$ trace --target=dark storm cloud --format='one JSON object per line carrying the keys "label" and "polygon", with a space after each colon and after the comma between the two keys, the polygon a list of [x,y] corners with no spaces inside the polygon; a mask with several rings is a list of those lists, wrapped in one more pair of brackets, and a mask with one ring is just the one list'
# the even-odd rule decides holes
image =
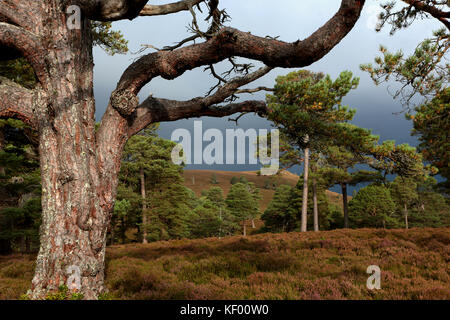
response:
{"label": "dark storm cloud", "polygon": [[[415,144],[416,139],[410,136],[411,123],[404,119],[403,115],[391,114],[401,110],[401,104],[390,97],[386,86],[375,87],[368,75],[359,70],[359,64],[372,62],[381,43],[394,51],[401,49],[406,53],[410,53],[421,40],[431,35],[432,31],[441,27],[432,21],[419,21],[407,30],[399,32],[393,37],[389,36],[388,29],[376,34],[373,24],[380,1],[373,0],[367,2],[361,18],[351,33],[331,52],[321,60],[308,67],[309,70],[326,72],[335,78],[342,70],[350,70],[361,79],[359,88],[347,96],[344,103],[358,110],[353,123],[371,129],[384,140],[393,140]],[[331,17],[339,7],[340,0],[317,0],[305,1],[289,0],[274,2],[270,0],[250,0],[242,1],[222,0],[221,7],[226,8],[232,19],[231,26],[261,36],[280,36],[281,40],[290,41],[306,38]],[[121,30],[130,42],[129,46],[132,52],[138,51],[144,43],[160,48],[187,37],[186,27],[191,21],[190,13],[184,12],[169,16],[139,18],[133,21],[122,21],[114,24],[115,28]],[[188,99],[205,94],[214,80],[200,68],[186,73],[181,77],[170,82],[159,78],[155,79],[141,91],[140,98],[144,99],[150,93],[157,97],[177,99]],[[96,47],[95,54],[95,90],[98,108],[97,113],[97,121],[101,118],[106,106],[110,92],[114,89],[121,74],[137,55],[114,56],[110,57]],[[173,130],[180,127],[193,128],[193,119],[161,124],[160,135],[169,139]],[[271,124],[255,115],[247,115],[238,123],[241,128],[269,128]],[[292,71],[278,68],[250,86],[273,86],[276,76]],[[234,124],[226,119],[203,118],[205,127],[214,127],[219,129],[232,128]],[[246,99],[264,99],[264,94],[242,97]],[[164,1],[152,1],[152,4],[165,3]],[[227,170],[240,170],[244,169],[235,167]]]}

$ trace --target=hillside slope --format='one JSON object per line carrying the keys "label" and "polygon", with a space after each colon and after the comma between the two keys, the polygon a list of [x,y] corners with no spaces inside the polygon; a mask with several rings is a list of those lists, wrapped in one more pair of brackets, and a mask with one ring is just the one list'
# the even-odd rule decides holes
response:
{"label": "hillside slope", "polygon": [[[387,230],[380,229],[340,230],[314,233],[264,234],[247,237],[214,238],[199,240],[181,240],[144,244],[117,245],[107,249],[106,281],[112,297],[123,299],[450,299],[449,261],[450,257],[450,228],[435,229]],[[0,299],[16,299],[28,289],[32,277],[35,256],[14,255],[0,258]],[[368,276],[366,272],[368,265],[378,265],[381,269],[381,290],[370,290],[365,286]]]}
{"label": "hillside slope", "polygon": [[[208,189],[213,186],[219,186],[224,190],[224,194],[227,195],[232,185],[231,185],[230,181],[233,176],[238,177],[245,177],[249,182],[253,182],[261,191],[262,198],[260,202],[260,209],[263,213],[272,199],[275,192],[275,190],[264,189],[265,183],[270,177],[264,176],[260,176],[254,171],[235,172],[231,171],[201,170],[184,170],[185,186],[193,190],[197,196],[200,196],[202,191]],[[280,176],[273,176],[277,186],[284,184],[294,186],[298,183],[299,176],[296,175],[287,171],[283,171]],[[327,191],[330,202],[342,206],[342,195],[331,191]],[[214,173],[218,179],[218,184],[214,185],[210,183],[211,178]]]}

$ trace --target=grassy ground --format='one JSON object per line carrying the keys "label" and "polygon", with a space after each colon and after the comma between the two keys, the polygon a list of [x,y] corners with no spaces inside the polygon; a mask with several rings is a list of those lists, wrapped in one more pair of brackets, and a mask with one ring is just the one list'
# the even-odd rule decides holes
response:
{"label": "grassy ground", "polygon": [[[299,234],[258,235],[245,238],[235,237],[223,239],[183,240],[153,243],[148,245],[134,244],[110,247],[107,251],[107,285],[113,297],[123,299],[450,299],[450,278],[449,274],[450,246],[450,228],[440,229],[384,230],[361,229]],[[14,255],[0,258],[0,299],[17,299],[29,287],[34,265],[34,256]],[[382,271],[381,290],[370,291],[366,287],[368,265],[379,265]]]}

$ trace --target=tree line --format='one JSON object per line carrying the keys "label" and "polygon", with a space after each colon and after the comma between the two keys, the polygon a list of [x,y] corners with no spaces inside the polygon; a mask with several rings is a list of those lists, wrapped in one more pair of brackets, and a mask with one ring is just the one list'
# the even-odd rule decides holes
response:
{"label": "tree line", "polygon": [[[123,154],[117,200],[108,230],[108,244],[155,241],[186,238],[222,237],[239,234],[247,235],[246,221],[251,221],[254,229],[254,220],[260,216],[259,207],[260,196],[259,189],[252,183],[243,178],[233,177],[230,182],[232,186],[226,198],[221,187],[215,185],[217,178],[212,175],[210,188],[203,191],[201,196],[197,197],[193,191],[184,185],[183,166],[173,164],[170,157],[175,143],[157,136],[156,131],[159,125],[152,125],[128,141]],[[0,121],[0,141],[2,147],[0,151],[0,175],[2,199],[0,214],[0,253],[21,252],[25,253],[36,252],[39,247],[39,229],[41,222],[41,192],[39,161],[36,143],[32,140],[35,133],[20,120],[9,119]]]}

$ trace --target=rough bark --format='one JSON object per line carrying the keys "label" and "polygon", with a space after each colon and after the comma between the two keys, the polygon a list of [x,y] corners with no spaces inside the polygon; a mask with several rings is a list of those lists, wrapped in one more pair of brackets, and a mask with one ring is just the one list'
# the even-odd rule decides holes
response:
{"label": "rough bark", "polygon": [[180,1],[172,3],[161,5],[146,5],[140,13],[140,16],[149,16],[162,15],[166,15],[183,11],[188,11],[194,6],[201,3],[207,0],[183,0],[185,1]]}
{"label": "rough bark", "polygon": [[303,187],[302,206],[301,219],[301,232],[306,232],[307,230],[307,213],[308,191],[308,184],[309,162],[309,148],[305,148],[304,151],[304,170],[303,174],[304,178]]}
{"label": "rough bark", "polygon": [[343,203],[344,221],[344,228],[349,228],[349,224],[348,209],[348,200],[347,187],[347,183],[342,183],[341,186],[343,199]]}
{"label": "rough bark", "polygon": [[[128,138],[153,122],[169,121],[198,116],[223,116],[245,111],[264,112],[266,107],[262,101],[239,102],[220,107],[218,105],[244,85],[265,74],[273,67],[304,67],[318,60],[331,50],[353,27],[359,17],[364,1],[343,0],[338,13],[313,35],[302,41],[290,43],[259,37],[231,28],[223,28],[205,42],[166,52],[157,52],[145,56],[134,63],[125,71],[112,95],[98,132],[95,131],[95,103],[93,93],[93,73],[92,42],[88,18],[103,21],[131,19],[137,16],[147,1],[143,0],[1,0],[0,10],[0,59],[23,56],[30,62],[39,80],[34,90],[25,89],[4,78],[0,78],[0,117],[18,117],[38,130],[42,183],[42,208],[41,243],[30,294],[33,299],[42,298],[63,284],[73,285],[67,281],[79,271],[79,291],[88,299],[96,299],[104,290],[104,262],[107,231],[115,201],[122,150]],[[239,78],[224,85],[210,97],[181,102],[150,97],[140,105],[137,96],[140,89],[155,77],[173,79],[196,67],[217,63],[234,55],[259,60],[268,66],[247,77]],[[66,8],[76,3],[82,7],[82,30],[69,30],[66,25]],[[159,9],[163,15],[168,6],[150,9]],[[197,1],[181,1],[193,3]]]}
{"label": "rough bark", "polygon": [[46,67],[44,61],[41,60],[45,53],[42,49],[42,42],[37,35],[23,28],[8,23],[0,22],[0,41],[2,52],[8,48],[8,51],[22,55],[27,59],[32,66],[39,80],[44,84],[46,83],[46,74],[45,69]]}
{"label": "rough bark", "polygon": [[76,0],[71,3],[78,5],[82,8],[84,14],[89,18],[93,20],[104,21],[112,21],[124,19],[132,19],[139,15],[139,14],[148,1],[149,0]]}
{"label": "rough bark", "polygon": [[0,77],[0,117],[9,118],[7,117],[17,118],[23,121],[35,129],[38,129],[38,122],[33,110],[42,100],[42,92],[38,90],[33,91],[25,88],[4,77]]}
{"label": "rough bark", "polygon": [[313,203],[314,227],[314,231],[319,231],[319,214],[318,209],[317,190],[317,184],[316,179],[313,179],[312,181],[313,193]]}
{"label": "rough bark", "polygon": [[[64,4],[60,1],[46,1],[48,18],[41,26],[42,45],[46,48],[46,91],[52,94],[50,98],[37,104],[35,112],[39,126],[39,143],[42,183],[42,204],[41,245],[37,259],[35,274],[30,292],[31,298],[43,298],[49,292],[65,284],[83,293],[86,299],[95,299],[104,289],[104,261],[107,229],[114,202],[117,177],[106,171],[97,158],[94,121],[95,106],[93,94],[93,65],[91,39],[89,21],[83,21],[83,30],[73,31],[66,28],[64,14]],[[79,282],[67,283],[73,273],[79,273]],[[109,162],[120,162],[120,155],[108,157]]]}
{"label": "rough bark", "polygon": [[37,34],[39,33],[39,27],[41,24],[42,16],[40,15],[43,11],[41,10],[43,9],[42,5],[39,1],[31,0],[2,0],[0,7],[0,22],[5,22],[10,24],[16,26],[20,27],[32,33]]}

